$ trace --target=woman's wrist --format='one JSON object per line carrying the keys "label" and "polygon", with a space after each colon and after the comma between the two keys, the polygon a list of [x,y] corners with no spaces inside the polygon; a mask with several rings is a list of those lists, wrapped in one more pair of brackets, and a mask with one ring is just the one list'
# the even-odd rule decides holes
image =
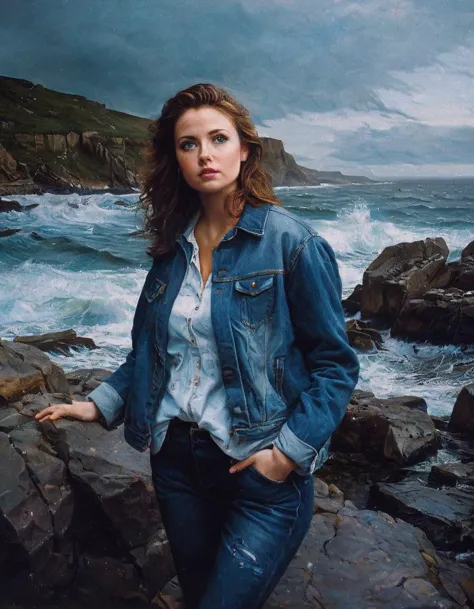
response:
{"label": "woman's wrist", "polygon": [[290,458],[278,448],[273,444],[272,450],[274,458],[279,465],[283,468],[287,469],[289,473],[295,469],[296,469],[297,465],[294,461]]}

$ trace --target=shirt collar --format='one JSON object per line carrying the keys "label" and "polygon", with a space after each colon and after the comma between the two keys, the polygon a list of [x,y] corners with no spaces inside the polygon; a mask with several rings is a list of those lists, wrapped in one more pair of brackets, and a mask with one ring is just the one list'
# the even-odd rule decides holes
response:
{"label": "shirt collar", "polygon": [[187,241],[191,243],[195,243],[196,241],[194,235],[194,229],[200,216],[201,212],[200,208],[192,217],[187,226],[183,234]]}

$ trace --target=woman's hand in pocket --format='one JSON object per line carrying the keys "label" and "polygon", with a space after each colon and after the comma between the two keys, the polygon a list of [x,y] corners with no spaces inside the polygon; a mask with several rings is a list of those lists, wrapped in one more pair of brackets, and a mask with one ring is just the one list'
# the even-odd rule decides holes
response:
{"label": "woman's hand in pocket", "polygon": [[229,469],[230,473],[235,473],[243,470],[250,466],[252,466],[264,476],[274,481],[279,482],[285,481],[291,471],[296,468],[296,464],[274,445],[272,449],[268,448],[258,451],[246,459],[235,464]]}

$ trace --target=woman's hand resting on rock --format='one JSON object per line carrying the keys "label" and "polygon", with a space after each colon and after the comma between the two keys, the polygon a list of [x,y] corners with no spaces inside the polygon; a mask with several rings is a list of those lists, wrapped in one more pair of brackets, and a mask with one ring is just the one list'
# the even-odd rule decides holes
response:
{"label": "woman's hand resting on rock", "polygon": [[35,419],[40,422],[53,421],[61,418],[68,417],[84,421],[98,421],[101,413],[93,401],[77,401],[73,400],[71,404],[65,403],[60,403],[51,405],[36,414]]}

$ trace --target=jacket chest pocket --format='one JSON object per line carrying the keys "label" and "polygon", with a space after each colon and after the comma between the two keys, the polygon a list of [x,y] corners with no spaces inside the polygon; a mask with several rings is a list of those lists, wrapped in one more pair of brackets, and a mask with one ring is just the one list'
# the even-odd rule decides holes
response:
{"label": "jacket chest pocket", "polygon": [[243,324],[255,331],[273,315],[275,296],[274,275],[271,276],[260,276],[252,277],[236,281],[235,288],[240,305],[241,319]]}
{"label": "jacket chest pocket", "polygon": [[149,304],[161,296],[164,292],[166,288],[166,283],[155,277],[148,282],[144,289],[144,294]]}

